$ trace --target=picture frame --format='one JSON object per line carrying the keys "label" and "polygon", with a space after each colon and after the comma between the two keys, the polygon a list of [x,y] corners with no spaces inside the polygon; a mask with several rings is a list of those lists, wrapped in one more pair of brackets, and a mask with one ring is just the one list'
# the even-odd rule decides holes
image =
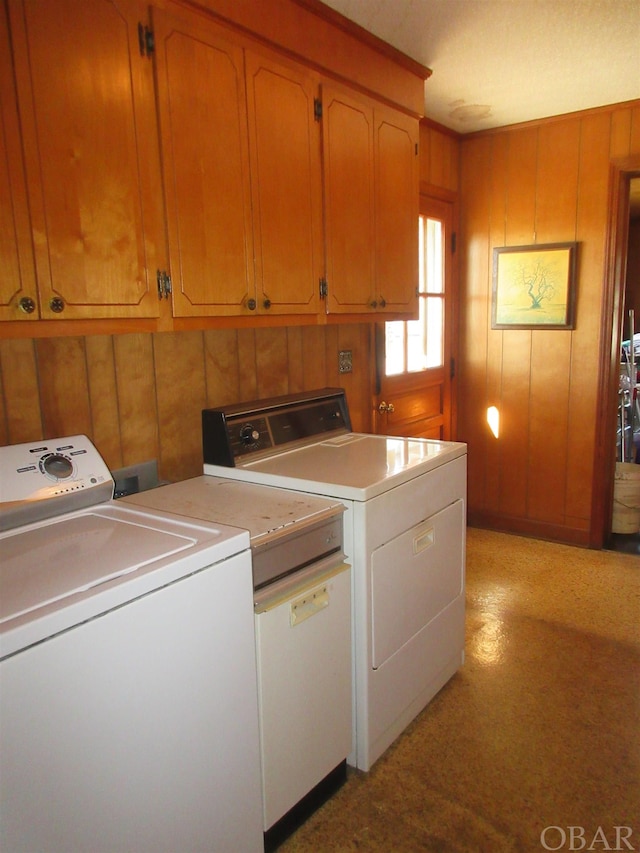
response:
{"label": "picture frame", "polygon": [[575,294],[577,254],[578,242],[557,243],[493,248],[492,300],[492,329],[573,329],[575,322]]}

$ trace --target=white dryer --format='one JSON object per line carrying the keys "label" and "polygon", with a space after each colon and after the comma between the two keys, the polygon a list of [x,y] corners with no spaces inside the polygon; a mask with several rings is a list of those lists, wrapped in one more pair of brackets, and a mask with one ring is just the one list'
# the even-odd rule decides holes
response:
{"label": "white dryer", "polygon": [[249,402],[202,412],[204,473],[339,499],[345,506],[344,551],[352,567],[354,699],[353,740],[355,746],[348,763],[366,771],[453,675],[464,661],[466,507],[466,444],[353,433],[343,389],[323,389],[319,391]]}

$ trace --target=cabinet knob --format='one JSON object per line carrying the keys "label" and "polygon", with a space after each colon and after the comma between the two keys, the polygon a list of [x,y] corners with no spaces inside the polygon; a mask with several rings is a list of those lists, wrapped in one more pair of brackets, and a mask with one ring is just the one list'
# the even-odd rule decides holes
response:
{"label": "cabinet knob", "polygon": [[26,314],[32,314],[35,310],[35,302],[32,298],[24,296],[19,301],[18,306],[21,311]]}
{"label": "cabinet knob", "polygon": [[381,296],[379,303],[379,305],[381,308],[385,308],[386,306],[386,301],[383,296],[382,298]]}
{"label": "cabinet knob", "polygon": [[256,309],[257,305],[257,303],[255,299],[251,298],[247,301],[247,307],[252,311]]}
{"label": "cabinet knob", "polygon": [[263,302],[263,306],[265,309],[269,309],[271,307],[271,303],[272,304],[270,299],[266,298]]}
{"label": "cabinet knob", "polygon": [[64,300],[60,297],[54,297],[50,300],[49,305],[50,309],[55,313],[60,313],[64,311],[65,305]]}
{"label": "cabinet knob", "polygon": [[388,413],[390,414],[395,412],[395,408],[393,403],[387,403],[383,401],[379,404],[378,409],[379,413],[383,414],[384,413]]}
{"label": "cabinet knob", "polygon": [[374,309],[378,308],[378,304],[377,300],[372,300],[370,303],[370,307]]}

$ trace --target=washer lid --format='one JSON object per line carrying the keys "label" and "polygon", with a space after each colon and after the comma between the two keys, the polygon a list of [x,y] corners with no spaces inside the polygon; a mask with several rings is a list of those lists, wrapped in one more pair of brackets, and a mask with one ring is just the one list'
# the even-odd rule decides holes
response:
{"label": "washer lid", "polygon": [[136,510],[112,502],[0,534],[0,656],[6,656],[143,595],[249,548],[249,534],[236,528],[204,522],[190,522],[167,513]]}
{"label": "washer lid", "polygon": [[192,537],[141,527],[133,522],[109,517],[90,511],[72,518],[62,518],[54,523],[7,538],[2,544],[3,557],[0,569],[0,624],[80,592],[85,592],[122,575],[131,573],[154,560],[163,559],[193,546],[196,540]]}

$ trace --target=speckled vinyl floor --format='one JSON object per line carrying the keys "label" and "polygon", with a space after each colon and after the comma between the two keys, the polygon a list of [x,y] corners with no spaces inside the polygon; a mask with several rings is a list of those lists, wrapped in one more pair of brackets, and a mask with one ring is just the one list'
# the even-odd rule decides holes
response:
{"label": "speckled vinyl floor", "polygon": [[342,789],[279,848],[282,853],[324,853],[328,851],[380,851],[386,853],[466,851],[470,853],[559,850],[640,850],[640,557],[608,551],[597,552],[471,528],[468,533],[466,662],[463,667],[368,773],[352,772]]}

